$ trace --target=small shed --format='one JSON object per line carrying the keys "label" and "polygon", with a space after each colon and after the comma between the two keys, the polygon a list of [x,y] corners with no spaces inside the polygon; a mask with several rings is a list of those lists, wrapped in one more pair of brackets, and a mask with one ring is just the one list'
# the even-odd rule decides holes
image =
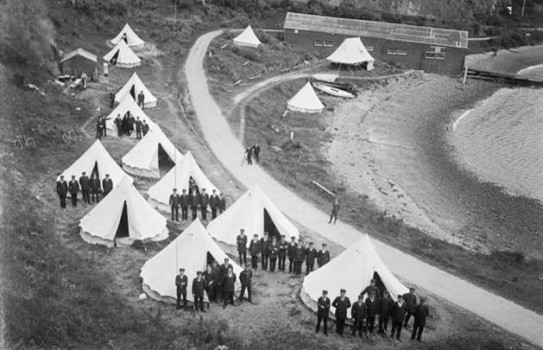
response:
{"label": "small shed", "polygon": [[76,78],[80,78],[84,71],[91,81],[95,81],[97,77],[97,56],[83,49],[79,48],[63,56],[61,60],[59,65],[61,72],[61,74],[74,76]]}

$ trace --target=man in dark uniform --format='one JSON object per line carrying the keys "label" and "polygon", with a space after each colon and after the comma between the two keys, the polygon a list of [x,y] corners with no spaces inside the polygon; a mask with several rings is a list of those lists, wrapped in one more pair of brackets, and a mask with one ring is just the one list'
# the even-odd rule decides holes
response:
{"label": "man in dark uniform", "polygon": [[414,315],[415,310],[417,305],[417,298],[415,294],[415,288],[411,287],[410,286],[409,291],[409,292],[403,295],[403,299],[405,303],[406,307],[407,313],[404,324],[404,328],[408,328],[408,322],[412,315]]}
{"label": "man in dark uniform", "polygon": [[406,311],[406,306],[403,300],[403,296],[398,294],[398,301],[394,303],[392,309],[391,313],[392,323],[391,337],[393,338],[396,333],[396,339],[400,340],[401,331],[403,322],[404,322],[407,310]]}
{"label": "man in dark uniform", "polygon": [[145,96],[142,89],[138,95],[137,97],[138,105],[142,110],[144,109],[145,101]]}
{"label": "man in dark uniform", "polygon": [[119,136],[120,138],[123,134],[122,127],[122,120],[120,116],[120,114],[119,113],[115,119],[114,118],[114,123],[116,127],[117,131],[118,138]]}
{"label": "man in dark uniform", "polygon": [[368,294],[369,297],[370,292],[374,292],[375,297],[378,299],[379,299],[380,295],[379,289],[376,284],[376,280],[375,279],[371,279],[370,281],[370,285],[365,288],[361,293],[363,295]]}
{"label": "man in dark uniform", "polygon": [[61,175],[59,181],[57,181],[57,194],[59,195],[60,201],[60,207],[62,208],[66,208],[66,199],[68,191],[68,183],[64,180],[64,176]]}
{"label": "man in dark uniform", "polygon": [[113,188],[113,183],[111,179],[110,177],[109,179],[109,174],[106,174],[106,176],[103,180],[102,182],[102,186],[104,193],[104,198]]}
{"label": "man in dark uniform", "polygon": [[240,229],[240,234],[237,236],[236,241],[237,248],[239,256],[239,261],[241,266],[247,264],[247,237],[244,233],[244,228]]}
{"label": "man in dark uniform", "polygon": [[347,310],[351,307],[351,303],[348,297],[346,297],[346,290],[341,288],[340,292],[340,296],[336,297],[332,304],[332,306],[336,308],[335,312],[336,322],[336,333],[343,337],[343,334],[345,323],[347,316]]}
{"label": "man in dark uniform", "polygon": [[96,174],[97,173],[93,173],[90,182],[91,193],[91,197],[92,203],[98,203],[100,199],[101,186],[100,181]]}
{"label": "man in dark uniform", "polygon": [[100,140],[102,137],[103,132],[102,131],[102,119],[100,115],[97,117],[96,124],[96,138]]}
{"label": "man in dark uniform", "polygon": [[364,302],[363,295],[358,295],[358,301],[354,303],[351,309],[351,316],[353,320],[352,335],[354,336],[358,330],[359,337],[362,337],[362,334],[365,333],[365,327],[364,327],[366,320],[366,305]]}
{"label": "man in dark uniform", "polygon": [[293,273],[294,261],[295,254],[298,247],[298,245],[295,240],[297,239],[295,237],[291,237],[291,241],[289,244],[287,249],[287,253],[289,261],[289,273]]}
{"label": "man in dark uniform", "polygon": [[337,220],[338,213],[340,209],[340,205],[339,201],[337,197],[335,197],[334,200],[332,207],[332,211],[330,217],[329,223],[332,223],[332,219],[334,224],[336,224]]}
{"label": "man in dark uniform", "polygon": [[179,205],[180,199],[176,188],[174,188],[172,194],[170,195],[169,202],[171,209],[171,220],[179,222]]}
{"label": "man in dark uniform", "polygon": [[[215,277],[213,273],[213,269],[212,265],[207,264],[206,271],[203,272],[203,277],[205,281],[205,290],[208,296],[210,302],[214,302],[214,293],[213,295],[214,287],[214,283]],[[215,265],[216,267],[216,262]]]}
{"label": "man in dark uniform", "polygon": [[294,273],[299,276],[302,272],[302,265],[305,259],[305,248],[303,243],[304,242],[300,240],[297,248],[296,249],[294,257]]}
{"label": "man in dark uniform", "polygon": [[264,232],[264,237],[260,239],[260,247],[261,261],[261,265],[263,270],[267,270],[268,266],[269,256],[269,249],[270,243],[267,232]]}
{"label": "man in dark uniform", "polygon": [[76,207],[77,205],[77,197],[80,187],[79,189],[79,184],[74,175],[72,175],[72,178],[68,185],[69,189],[69,192],[71,196],[71,200],[73,207]]}
{"label": "man in dark uniform", "polygon": [[142,137],[142,132],[143,124],[139,118],[140,117],[137,117],[135,123],[136,131],[136,135],[137,139],[141,139]]}
{"label": "man in dark uniform", "polygon": [[182,193],[180,197],[181,214],[182,218],[183,221],[188,220],[188,212],[189,202],[189,197],[186,192],[186,189],[182,189]]}
{"label": "man in dark uniform", "polygon": [[306,250],[306,275],[307,275],[314,270],[314,266],[317,254],[317,250],[313,247],[313,242],[309,242],[309,246]]}
{"label": "man in dark uniform", "polygon": [[317,254],[317,263],[319,267],[319,268],[323,266],[330,261],[330,255],[328,250],[327,249],[327,244],[325,243],[322,244],[322,248]]}
{"label": "man in dark uniform", "polygon": [[89,194],[90,188],[90,180],[88,176],[87,177],[86,172],[82,172],[82,176],[79,179],[79,183],[81,188],[82,196],[83,200],[85,204],[90,204],[90,198]]}
{"label": "man in dark uniform", "polygon": [[202,188],[202,192],[200,195],[200,204],[202,219],[207,221],[207,210],[209,203],[209,196],[206,192],[206,188]]}
{"label": "man in dark uniform", "polygon": [[322,296],[318,298],[317,304],[318,308],[317,313],[317,318],[316,333],[318,333],[320,329],[321,320],[322,321],[324,326],[324,333],[327,337],[328,336],[327,327],[327,323],[329,315],[330,304],[330,300],[327,296],[328,292],[324,290],[323,289]]}
{"label": "man in dark uniform", "polygon": [[206,282],[202,275],[202,271],[197,271],[197,277],[193,280],[192,287],[192,291],[194,298],[194,304],[195,310],[197,313],[199,305],[202,312],[205,312],[204,307],[204,291]]}
{"label": "man in dark uniform", "polygon": [[411,334],[411,339],[414,340],[416,336],[416,341],[422,341],[421,338],[426,322],[426,319],[429,315],[429,309],[427,305],[425,305],[425,299],[420,297],[420,303],[416,307],[414,313],[414,323],[413,330]]}
{"label": "man in dark uniform", "polygon": [[219,276],[218,280],[220,284],[219,286],[221,297],[224,300],[226,298],[225,285],[225,279],[229,268],[233,268],[231,264],[229,263],[229,259],[225,258],[223,264],[219,266]]}
{"label": "man in dark uniform", "polygon": [[146,120],[144,120],[143,123],[142,129],[143,133],[143,137],[144,136],[149,132],[150,126],[148,125]]}
{"label": "man in dark uniform", "polygon": [[[251,256],[251,262],[252,268],[256,270],[258,267],[258,255],[260,252],[260,242],[257,234],[254,234],[254,236],[250,243],[249,247],[249,251]],[[241,277],[240,275],[240,279],[241,281]]]}
{"label": "man in dark uniform", "polygon": [[387,330],[389,318],[394,302],[390,297],[389,292],[385,290],[383,293],[383,297],[378,300],[379,325],[379,333],[384,334]]}
{"label": "man in dark uniform", "polygon": [[219,214],[222,214],[226,209],[226,199],[223,193],[219,193],[219,204],[218,208],[219,210]]}
{"label": "man in dark uniform", "polygon": [[[369,293],[369,297],[365,300],[366,306],[366,313],[367,311],[366,320],[366,325],[369,332],[371,334],[373,333],[375,322],[376,316],[378,312],[378,300],[374,291],[370,291]],[[361,294],[362,296],[363,298],[363,294]]]}
{"label": "man in dark uniform", "polygon": [[255,161],[258,163],[259,161],[259,156],[261,149],[259,145],[258,144],[254,144],[252,148],[253,149],[253,153]]}
{"label": "man in dark uniform", "polygon": [[[222,284],[221,277],[221,269],[217,262],[213,259],[211,266],[211,274],[212,278],[208,280],[208,287],[210,291],[209,297],[211,301],[216,302],[217,302],[222,293],[221,288],[221,282]],[[209,281],[213,281],[210,284]]]}
{"label": "man in dark uniform", "polygon": [[199,197],[197,193],[194,190],[190,192],[189,197],[189,202],[192,214],[192,220],[195,220],[197,217],[197,207],[199,203]]}
{"label": "man in dark uniform", "polygon": [[252,287],[252,281],[253,273],[248,264],[247,264],[244,269],[240,274],[239,279],[240,277],[241,287],[241,293],[239,298],[239,302],[241,303],[246,290],[247,290],[248,296],[248,301],[252,303],[251,295],[253,294],[251,293]]}
{"label": "man in dark uniform", "polygon": [[186,301],[187,301],[186,296],[186,289],[188,284],[188,280],[187,276],[184,275],[185,269],[180,267],[179,272],[179,273],[176,277],[175,282],[177,289],[177,301],[176,308],[179,309],[181,308],[180,302],[181,300],[181,295],[183,298],[183,308],[185,308],[187,304]]}
{"label": "man in dark uniform", "polygon": [[214,189],[213,188],[212,193],[209,199],[209,202],[211,210],[212,220],[216,218],[217,216],[217,210],[220,204],[220,200],[218,195],[216,193],[216,189]]}
{"label": "man in dark uniform", "polygon": [[234,296],[235,290],[236,276],[233,272],[233,268],[229,267],[226,275],[224,279],[224,290],[225,296],[223,302],[223,308],[226,308],[228,301],[232,305],[234,305]]}
{"label": "man in dark uniform", "polygon": [[107,131],[106,122],[108,118],[104,117],[101,117],[100,120],[100,126],[102,134],[102,137],[107,137]]}
{"label": "man in dark uniform", "polygon": [[275,272],[275,269],[278,256],[279,252],[279,248],[275,238],[274,236],[269,246],[269,250],[270,268],[270,272]]}
{"label": "man in dark uniform", "polygon": [[279,270],[284,272],[285,270],[285,265],[288,247],[289,245],[286,239],[285,235],[282,235],[278,244],[278,248],[279,250],[278,254],[279,258],[279,264],[278,268]]}

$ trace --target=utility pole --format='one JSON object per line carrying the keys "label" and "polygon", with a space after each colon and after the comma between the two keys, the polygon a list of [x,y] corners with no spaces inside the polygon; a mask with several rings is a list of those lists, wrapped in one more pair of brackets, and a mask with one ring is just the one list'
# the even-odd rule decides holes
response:
{"label": "utility pole", "polygon": [[521,13],[521,17],[524,17],[525,8],[526,0],[523,0],[523,3]]}

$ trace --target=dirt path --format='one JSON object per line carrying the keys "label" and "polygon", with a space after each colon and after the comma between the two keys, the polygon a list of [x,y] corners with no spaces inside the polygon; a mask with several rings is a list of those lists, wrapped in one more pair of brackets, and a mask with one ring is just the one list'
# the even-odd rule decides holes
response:
{"label": "dirt path", "polygon": [[[334,226],[328,225],[328,214],[319,210],[311,204],[302,200],[294,193],[282,186],[258,166],[250,167],[241,167],[243,147],[232,131],[219,107],[209,92],[206,76],[203,67],[203,60],[209,43],[223,31],[214,31],[200,37],[191,49],[185,65],[185,70],[191,101],[201,126],[202,132],[210,148],[216,156],[231,173],[235,177],[247,187],[258,184],[286,214],[303,225],[335,242],[346,247],[359,239],[361,233],[354,228],[341,222]],[[394,273],[454,304],[473,312],[483,318],[526,339],[535,345],[543,347],[543,317],[516,304],[436,268],[396,249],[374,240],[380,255]]]}

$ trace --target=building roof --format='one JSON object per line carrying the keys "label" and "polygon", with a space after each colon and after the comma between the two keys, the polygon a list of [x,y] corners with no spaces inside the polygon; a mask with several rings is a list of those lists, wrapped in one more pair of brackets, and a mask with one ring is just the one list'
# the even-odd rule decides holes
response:
{"label": "building roof", "polygon": [[358,20],[321,16],[288,12],[285,20],[284,29],[312,31],[343,35],[352,37],[355,36],[380,38],[391,40],[420,43],[434,45],[467,49],[468,45],[468,31],[462,31],[400,24],[383,22]]}
{"label": "building roof", "polygon": [[87,59],[92,61],[97,62],[97,56],[81,48],[79,48],[67,54],[65,54],[61,60],[61,62],[63,62],[72,58],[76,56],[81,56]]}

